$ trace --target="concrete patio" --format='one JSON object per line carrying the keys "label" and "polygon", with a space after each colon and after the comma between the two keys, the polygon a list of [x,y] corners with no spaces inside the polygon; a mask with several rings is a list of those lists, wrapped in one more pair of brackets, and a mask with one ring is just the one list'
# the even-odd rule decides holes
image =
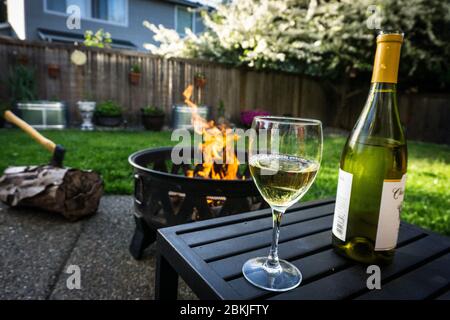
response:
{"label": "concrete patio", "polygon": [[[105,196],[102,200],[99,210],[94,216],[77,222],[69,222],[56,214],[20,209],[11,209],[0,203],[0,299],[154,299],[155,248],[153,244],[147,249],[142,260],[137,261],[128,253],[128,246],[134,230],[134,222],[132,216],[132,196]],[[66,283],[70,274],[66,273],[69,265],[78,265],[81,271],[81,289],[68,289]],[[178,299],[195,299],[196,297],[184,283],[180,281]]]}

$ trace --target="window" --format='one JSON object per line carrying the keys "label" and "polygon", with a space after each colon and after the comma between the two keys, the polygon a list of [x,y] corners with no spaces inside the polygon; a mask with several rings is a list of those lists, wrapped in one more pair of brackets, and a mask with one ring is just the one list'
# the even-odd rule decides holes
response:
{"label": "window", "polygon": [[6,4],[6,0],[0,0],[0,24],[7,22],[7,13]]}
{"label": "window", "polygon": [[126,19],[125,13],[126,11],[126,5],[125,1],[111,0],[92,0],[92,17],[98,19],[105,20],[117,23],[125,23]]}
{"label": "window", "polygon": [[194,12],[190,12],[187,7],[176,6],[175,9],[176,10],[175,15],[175,28],[178,33],[182,35],[186,34],[185,33],[185,29],[188,28],[195,32],[195,14]]}
{"label": "window", "polygon": [[53,11],[65,14],[66,12],[67,7],[71,5],[75,5],[79,7],[81,12],[81,16],[84,18],[90,17],[90,11],[89,13],[90,4],[90,0],[47,0],[47,6],[46,10]]}
{"label": "window", "polygon": [[77,5],[80,9],[82,18],[87,19],[101,20],[113,23],[122,24],[126,24],[127,20],[126,14],[127,12],[127,0],[46,0],[46,10],[65,14],[68,6],[73,5]]}
{"label": "window", "polygon": [[47,0],[46,5],[46,9],[48,10],[55,11],[63,13],[66,11],[66,4],[64,0]]}

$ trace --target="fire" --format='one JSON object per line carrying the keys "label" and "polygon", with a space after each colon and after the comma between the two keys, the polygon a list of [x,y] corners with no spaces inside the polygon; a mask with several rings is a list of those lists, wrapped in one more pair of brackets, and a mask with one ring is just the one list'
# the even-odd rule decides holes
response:
{"label": "fire", "polygon": [[237,179],[238,170],[239,166],[239,162],[234,149],[235,143],[239,138],[238,134],[233,133],[232,129],[226,125],[222,125],[216,126],[214,121],[208,121],[199,115],[197,105],[191,99],[193,92],[193,86],[189,85],[183,92],[184,101],[188,106],[192,108],[192,113],[191,122],[196,133],[202,135],[203,140],[198,147],[203,156],[203,163],[197,167],[195,171],[191,170],[186,175],[192,177],[196,176],[205,178],[230,180]]}

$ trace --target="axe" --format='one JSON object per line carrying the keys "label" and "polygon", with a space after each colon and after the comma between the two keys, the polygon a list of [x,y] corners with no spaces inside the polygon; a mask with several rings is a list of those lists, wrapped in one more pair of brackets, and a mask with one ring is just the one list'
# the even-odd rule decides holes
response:
{"label": "axe", "polygon": [[12,113],[11,111],[7,110],[4,114],[4,118],[9,122],[15,125],[20,128],[25,132],[32,138],[45,148],[52,153],[52,157],[50,163],[51,166],[62,168],[65,153],[65,149],[62,145],[56,144],[52,141],[45,137],[27,123]]}

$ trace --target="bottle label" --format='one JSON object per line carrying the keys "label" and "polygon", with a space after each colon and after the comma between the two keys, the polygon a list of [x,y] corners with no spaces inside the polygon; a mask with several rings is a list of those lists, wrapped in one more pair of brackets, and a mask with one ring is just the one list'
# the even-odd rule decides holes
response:
{"label": "bottle label", "polygon": [[[404,174],[402,179],[394,180],[385,179],[383,183],[380,205],[379,216],[375,244],[375,250],[378,251],[390,250],[396,247],[400,222],[400,215],[404,196],[406,180],[406,174]],[[346,233],[348,221],[348,216],[350,205],[351,194],[353,175],[339,168],[339,176],[334,216],[332,230],[333,234],[342,241],[346,241]]]}
{"label": "bottle label", "polygon": [[404,196],[406,179],[406,174],[403,174],[402,179],[394,180],[384,180],[381,198],[379,217],[375,245],[375,250],[378,251],[389,250],[396,247],[400,222],[400,215]]}
{"label": "bottle label", "polygon": [[335,236],[344,242],[346,238],[347,221],[350,203],[351,192],[353,175],[343,170],[339,169],[339,175],[335,208],[332,231]]}

